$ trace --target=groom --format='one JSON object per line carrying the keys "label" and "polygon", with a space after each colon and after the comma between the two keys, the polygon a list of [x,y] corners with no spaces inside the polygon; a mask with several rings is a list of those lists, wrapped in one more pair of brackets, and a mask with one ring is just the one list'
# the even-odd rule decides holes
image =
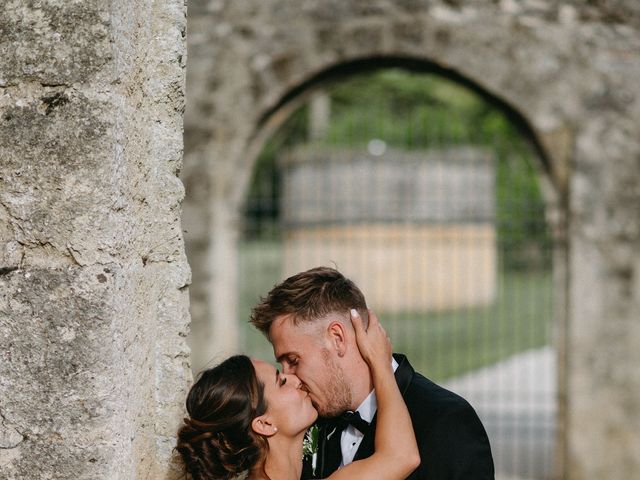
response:
{"label": "groom", "polygon": [[[304,384],[319,415],[319,446],[316,463],[313,469],[309,458],[305,459],[303,478],[326,478],[340,466],[373,454],[376,420],[376,401],[369,369],[359,352],[349,316],[350,309],[355,307],[366,323],[369,314],[363,294],[354,283],[333,268],[319,267],[297,274],[276,285],[252,312],[251,321],[272,343],[276,360],[281,363],[285,373],[296,374]],[[396,379],[411,417],[421,457],[421,464],[408,478],[412,480],[488,480],[494,478],[494,467],[489,443],[485,430],[473,408],[461,397],[440,387],[413,370],[406,356],[394,353],[393,362]]]}

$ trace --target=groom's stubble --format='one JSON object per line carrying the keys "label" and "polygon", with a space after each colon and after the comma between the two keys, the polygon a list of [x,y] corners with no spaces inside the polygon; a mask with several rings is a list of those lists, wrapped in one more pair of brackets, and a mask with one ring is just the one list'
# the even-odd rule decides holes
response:
{"label": "groom's stubble", "polygon": [[343,370],[335,361],[332,357],[329,349],[323,347],[322,352],[323,361],[329,373],[329,380],[326,386],[326,405],[315,405],[320,416],[325,417],[335,417],[350,409],[352,401],[352,392]]}

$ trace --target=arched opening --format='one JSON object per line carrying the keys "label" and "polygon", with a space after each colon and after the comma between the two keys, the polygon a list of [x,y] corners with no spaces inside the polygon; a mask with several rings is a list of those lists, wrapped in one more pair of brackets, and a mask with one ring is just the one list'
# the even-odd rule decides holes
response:
{"label": "arched opening", "polygon": [[554,242],[545,215],[545,196],[554,196],[549,184],[549,163],[523,117],[454,75],[416,64],[388,64],[371,70],[368,61],[341,67],[331,75],[316,77],[304,88],[290,94],[262,120],[263,132],[269,132],[249,180],[238,240],[238,293],[239,349],[268,359],[272,353],[267,341],[245,324],[250,309],[279,279],[319,264],[333,264],[358,283],[391,332],[395,349],[408,355],[417,370],[468,398],[481,415],[492,441],[499,478],[550,478],[553,469],[556,422],[556,375],[553,333],[554,302],[553,265]]}
{"label": "arched opening", "polygon": [[[565,275],[565,246],[562,207],[550,162],[526,118],[499,98],[455,72],[422,60],[384,57],[351,61],[317,73],[289,91],[261,116],[234,167],[233,181],[207,200],[213,209],[207,260],[192,262],[194,269],[207,269],[206,305],[192,295],[194,372],[236,350],[271,359],[270,345],[246,323],[250,308],[277,282],[291,273],[320,264],[334,264],[358,283],[391,332],[396,350],[407,354],[417,370],[468,398],[483,418],[493,445],[499,478],[550,478],[554,461],[562,471],[563,449],[555,446],[554,431],[562,432],[563,405],[556,402],[556,384],[562,384],[562,363],[556,368],[554,346],[563,344]],[[195,315],[202,308],[208,315]]]}

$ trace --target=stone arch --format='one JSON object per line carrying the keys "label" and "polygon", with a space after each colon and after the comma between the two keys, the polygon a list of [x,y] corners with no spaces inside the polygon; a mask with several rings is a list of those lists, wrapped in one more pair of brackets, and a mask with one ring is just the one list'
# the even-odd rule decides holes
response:
{"label": "stone arch", "polygon": [[[262,2],[213,2],[191,6],[190,72],[187,77],[189,103],[186,116],[184,180],[187,186],[184,221],[194,278],[192,297],[194,319],[233,317],[228,310],[210,311],[234,296],[228,286],[237,281],[228,250],[238,223],[233,210],[251,173],[252,159],[268,131],[277,124],[295,99],[321,81],[323,73],[375,59],[395,59],[423,62],[481,88],[484,93],[520,116],[535,145],[551,188],[545,189],[552,227],[558,238],[566,238],[569,255],[556,258],[558,290],[568,300],[558,306],[561,328],[558,344],[577,346],[571,364],[599,365],[607,371],[615,368],[615,361],[600,363],[588,352],[597,348],[606,328],[600,320],[610,308],[627,321],[628,311],[618,307],[629,303],[622,293],[632,280],[623,264],[638,264],[628,252],[634,237],[611,237],[617,223],[605,213],[614,208],[627,220],[634,216],[626,196],[612,187],[638,170],[630,160],[637,152],[637,89],[632,79],[637,78],[639,67],[630,61],[640,44],[635,6],[623,1],[628,17],[614,16],[605,4],[583,8],[551,2],[532,7],[511,2],[460,4],[443,1],[299,2],[291,0],[273,0]],[[623,410],[629,394],[579,397],[584,385],[600,385],[587,369],[575,368],[571,381],[562,374],[560,381],[568,386],[563,398],[576,394],[562,432],[562,451],[571,451],[572,478],[588,478],[610,472],[619,464],[636,465],[625,448],[603,461],[597,460],[583,434],[572,433],[571,423],[592,417],[598,406],[611,400]],[[593,436],[604,436],[609,420],[618,432],[628,432],[625,422],[610,416],[589,428]],[[591,318],[589,334],[577,336],[564,328],[573,323],[585,325],[585,318]],[[615,259],[605,253],[607,241],[616,241],[621,253]],[[613,277],[618,288],[593,291],[593,283],[606,282]],[[630,343],[611,357],[635,355]],[[614,134],[620,148],[608,149],[604,140]],[[602,170],[602,157],[618,165],[620,169]],[[624,392],[622,376],[606,382]],[[579,301],[583,288],[591,292],[588,303]],[[222,329],[215,336],[224,343],[229,338]],[[562,360],[570,354],[562,349]],[[202,337],[204,343],[216,339]]]}
{"label": "stone arch", "polygon": [[[208,307],[202,307],[202,318],[218,318],[214,322],[218,329],[211,337],[199,336],[208,346],[207,360],[216,352],[229,352],[225,345],[234,344],[236,334],[230,324],[235,315],[235,293],[230,285],[237,281],[233,272],[234,250],[239,222],[237,215],[245,195],[255,161],[266,139],[315,88],[349,75],[377,68],[398,67],[414,71],[436,73],[463,85],[478,93],[505,113],[531,142],[540,162],[542,185],[554,231],[565,232],[562,210],[567,191],[566,178],[562,177],[569,154],[569,132],[562,120],[533,109],[531,105],[545,107],[544,96],[521,95],[521,83],[509,84],[504,74],[514,68],[512,55],[496,56],[496,65],[488,72],[483,72],[475,59],[493,53],[490,39],[474,39],[474,48],[456,49],[450,54],[452,40],[459,25],[441,12],[434,16],[427,7],[411,16],[401,15],[396,18],[378,17],[376,21],[363,22],[360,18],[346,18],[332,25],[316,24],[311,17],[302,37],[333,38],[332,43],[303,41],[298,45],[274,44],[268,55],[250,54],[261,50],[261,41],[249,42],[238,55],[249,55],[236,83],[203,78],[199,85],[193,73],[190,77],[196,91],[196,101],[190,89],[194,113],[187,112],[186,144],[188,149],[185,163],[187,190],[191,173],[202,183],[204,177],[211,182],[203,189],[211,189],[209,213],[201,212],[197,218],[207,217],[210,223],[199,242],[206,246],[208,234],[214,241],[214,247],[196,252],[190,247],[190,255],[202,258],[196,265],[210,264],[212,285],[194,268],[193,306],[194,330],[199,320],[199,305],[214,305],[218,314],[206,313]],[[224,71],[240,69],[240,58],[230,56],[235,43],[231,39],[220,48],[223,61],[219,67]],[[211,125],[207,131],[197,128],[202,143],[189,151],[190,119]],[[506,37],[512,25],[493,21],[496,28],[492,38]],[[188,195],[186,209],[187,225],[191,213],[200,210],[203,201],[191,202]],[[261,20],[279,32],[285,27],[274,25],[273,14],[265,11]],[[220,88],[215,94],[203,90],[201,98],[198,89],[213,83]],[[407,31],[424,30],[428,33],[407,41]],[[352,41],[360,37],[381,38],[380,42]],[[537,77],[530,64],[521,76]],[[244,24],[239,28],[245,37],[250,35]],[[507,44],[501,48],[507,52],[516,46]]]}
{"label": "stone arch", "polygon": [[[274,106],[266,110],[255,123],[253,131],[246,141],[242,156],[243,171],[237,172],[237,182],[229,193],[229,207],[226,211],[231,215],[239,215],[232,221],[237,231],[231,232],[234,238],[216,258],[235,261],[238,257],[237,246],[241,222],[242,208],[248,194],[250,180],[258,158],[266,142],[286,121],[293,112],[302,105],[317,91],[353,76],[380,69],[397,68],[413,72],[434,74],[463,86],[476,93],[499,111],[515,126],[522,137],[529,143],[544,201],[547,224],[554,237],[554,279],[557,305],[553,321],[554,337],[552,341],[555,355],[564,355],[565,321],[564,303],[567,253],[566,248],[567,215],[561,202],[562,188],[554,174],[552,157],[525,115],[494,92],[487,90],[484,86],[454,70],[450,70],[425,58],[376,56],[368,58],[357,58],[336,64],[332,64],[284,92]],[[225,312],[234,311],[233,315],[228,316],[229,321],[217,325],[218,331],[217,335],[227,339],[237,337],[240,328],[237,321],[238,315],[234,310],[238,302],[237,297],[227,293],[224,298],[229,304],[223,307]],[[562,431],[563,427],[565,405],[555,405],[559,414],[555,431]],[[556,447],[551,465],[561,470],[563,460],[562,451]],[[554,362],[559,370],[552,373],[557,382],[564,382],[565,374],[560,363]],[[558,390],[564,392],[565,388],[563,383]],[[218,345],[214,348],[222,349],[225,345]],[[559,447],[563,446],[560,438]]]}
{"label": "stone arch", "polygon": [[[409,57],[376,56],[364,58],[356,58],[336,64],[326,66],[324,70],[317,72],[311,77],[292,87],[283,94],[275,105],[264,112],[255,124],[255,128],[247,141],[245,153],[249,170],[253,171],[255,160],[265,142],[286,120],[291,112],[305,102],[314,91],[348,77],[379,69],[396,68],[418,73],[431,73],[456,83],[478,94],[486,101],[504,114],[530,144],[538,162],[536,166],[546,186],[543,193],[548,204],[555,203],[562,187],[556,183],[558,179],[554,174],[551,154],[543,144],[526,116],[496,93],[486,89],[484,85],[465,76],[458,71],[449,69],[427,58]],[[242,199],[246,195],[242,185],[238,194]]]}

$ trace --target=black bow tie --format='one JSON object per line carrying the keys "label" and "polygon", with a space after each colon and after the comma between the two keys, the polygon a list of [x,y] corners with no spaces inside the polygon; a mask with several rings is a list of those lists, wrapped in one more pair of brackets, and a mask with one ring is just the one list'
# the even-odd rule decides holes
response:
{"label": "black bow tie", "polygon": [[345,412],[335,419],[335,424],[342,430],[349,425],[351,425],[358,430],[364,435],[366,435],[370,429],[370,425],[368,422],[361,418],[359,412],[354,412],[348,411]]}

